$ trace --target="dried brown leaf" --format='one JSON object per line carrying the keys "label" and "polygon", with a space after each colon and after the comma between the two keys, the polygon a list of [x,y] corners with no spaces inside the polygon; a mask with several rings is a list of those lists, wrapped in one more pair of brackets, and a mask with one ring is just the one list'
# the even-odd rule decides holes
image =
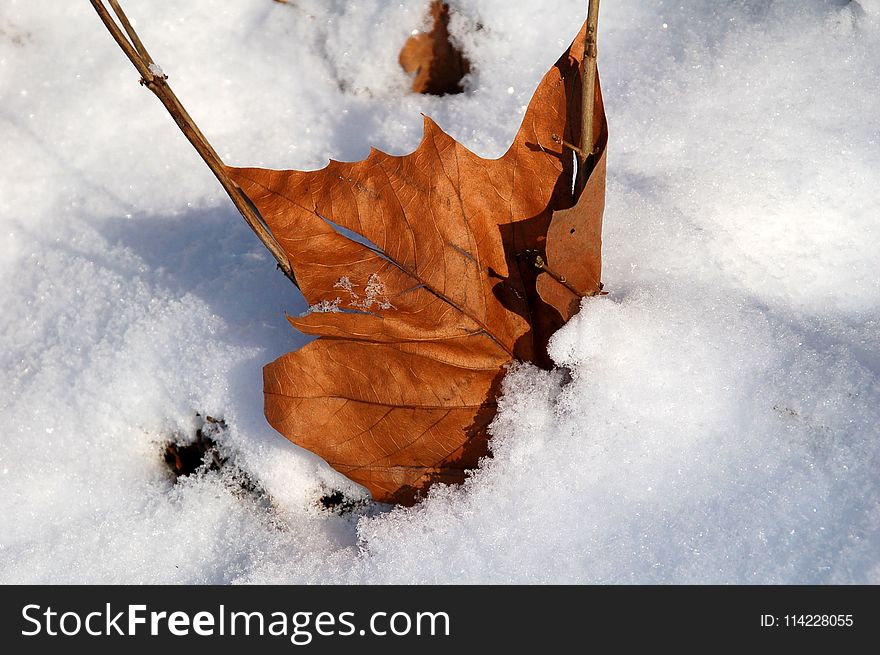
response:
{"label": "dried brown leaf", "polygon": [[[546,339],[562,322],[562,315],[538,297],[536,256],[558,261],[556,228],[548,235],[553,212],[571,206],[572,156],[557,140],[579,143],[579,64],[583,49],[583,32],[543,79],[531,101],[512,146],[500,159],[484,159],[469,151],[425,117],[423,139],[414,153],[396,157],[373,149],[367,159],[354,163],[332,162],[324,169],[309,172],[227,167],[227,172],[250,198],[289,257],[302,292],[314,311],[289,321],[297,328],[321,338],[269,364],[264,371],[266,414],[270,423],[290,440],[321,455],[336,469],[370,489],[377,500],[410,504],[433,482],[459,482],[487,451],[487,426],[495,414],[496,400],[506,365],[516,359],[547,365]],[[596,252],[573,258],[595,268]],[[595,175],[604,175],[604,142]]]}

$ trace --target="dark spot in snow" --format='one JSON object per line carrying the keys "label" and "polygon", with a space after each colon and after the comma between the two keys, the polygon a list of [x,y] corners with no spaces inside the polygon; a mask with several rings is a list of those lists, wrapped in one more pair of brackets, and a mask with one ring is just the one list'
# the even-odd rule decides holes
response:
{"label": "dark spot in snow", "polygon": [[365,507],[370,501],[366,498],[360,498],[354,499],[347,497],[341,490],[332,490],[321,497],[318,502],[322,509],[328,511],[343,515]]}
{"label": "dark spot in snow", "polygon": [[222,472],[227,482],[233,487],[236,494],[248,494],[265,500],[268,505],[272,503],[260,485],[245,471],[231,462],[228,456],[224,454],[223,441],[227,434],[228,427],[224,419],[196,414],[198,426],[193,436],[177,435],[164,446],[163,459],[176,483],[183,479],[193,475],[202,475],[213,472]]}
{"label": "dark spot in snow", "polygon": [[187,443],[173,441],[166,444],[164,452],[164,460],[176,482],[178,478],[187,476],[200,472],[221,470],[227,460],[222,456],[215,438],[218,434],[226,430],[226,424],[224,420],[206,416],[201,426],[196,430],[194,441]]}

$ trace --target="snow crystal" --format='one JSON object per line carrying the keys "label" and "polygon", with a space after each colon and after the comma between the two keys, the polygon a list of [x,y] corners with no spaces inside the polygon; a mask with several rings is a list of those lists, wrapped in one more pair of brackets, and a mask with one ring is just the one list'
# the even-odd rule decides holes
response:
{"label": "snow crystal", "polygon": [[148,64],[148,68],[152,74],[158,77],[165,78],[164,72],[160,66],[154,62]]}
{"label": "snow crystal", "polygon": [[352,298],[351,306],[362,309],[368,309],[372,308],[374,304],[380,309],[394,309],[394,307],[388,300],[386,296],[386,287],[378,275],[374,273],[369,278],[365,287],[363,300],[359,300],[357,296],[352,293]]}
{"label": "snow crystal", "polygon": [[[877,0],[798,0],[665,3],[603,2],[598,56],[610,123],[604,281],[610,296],[585,300],[581,313],[554,336],[550,349],[558,370],[511,366],[493,427],[493,455],[461,487],[440,487],[414,509],[375,508],[344,517],[321,510],[317,498],[334,489],[354,498],[364,491],[270,429],[262,414],[262,365],[308,342],[284,318],[306,309],[155,99],[136,83],[131,66],[83,3],[10,3],[0,35],[0,179],[6,180],[0,208],[0,251],[0,423],[4,445],[0,453],[0,582],[597,582],[880,583],[880,375],[879,150],[880,4]],[[412,95],[396,54],[413,30],[425,29],[426,0],[274,3],[258,0],[219,4],[127,0],[149,49],[175,64],[174,91],[229,164],[318,169],[330,158],[357,161],[373,146],[398,155],[418,146],[424,112],[482,157],[501,156],[511,141],[534,87],[569,42],[586,9],[582,0],[562,0],[549,12],[540,0],[458,2],[449,27],[472,66],[463,94],[442,97]],[[162,446],[172,435],[192,433],[196,412],[226,420],[225,452],[272,500],[236,493],[224,470],[170,482],[161,459]],[[381,279],[339,279],[340,303],[392,309]]]}
{"label": "snow crystal", "polygon": [[344,290],[350,294],[354,299],[360,297],[353,291],[354,285],[348,276],[341,276],[333,286],[336,288]]}
{"label": "snow crystal", "polygon": [[304,316],[310,313],[337,313],[341,311],[340,308],[341,299],[338,297],[331,301],[327,300],[323,300],[315,304],[310,305],[307,310],[302,316]]}
{"label": "snow crystal", "polygon": [[853,0],[853,3],[870,15],[875,16],[880,16],[880,0]]}
{"label": "snow crystal", "polygon": [[371,309],[375,304],[378,309],[395,309],[386,296],[386,288],[378,274],[373,273],[370,276],[364,289],[364,295],[363,299],[354,289],[358,286],[353,283],[348,276],[343,276],[334,284],[334,288],[342,289],[349,294],[349,301],[348,306],[358,309],[366,310]]}

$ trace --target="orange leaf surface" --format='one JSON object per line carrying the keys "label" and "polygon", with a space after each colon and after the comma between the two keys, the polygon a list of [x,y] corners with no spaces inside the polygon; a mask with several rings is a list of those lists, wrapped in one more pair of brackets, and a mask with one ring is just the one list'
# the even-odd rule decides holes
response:
{"label": "orange leaf surface", "polygon": [[[579,64],[583,50],[583,32],[542,80],[531,101],[513,144],[500,159],[484,159],[467,150],[426,116],[422,141],[413,153],[396,157],[374,149],[363,162],[332,162],[322,170],[307,172],[228,167],[227,171],[255,205],[294,266],[296,279],[312,311],[290,321],[297,329],[320,338],[266,366],[264,373],[265,411],[270,424],[295,443],[319,454],[339,471],[367,487],[378,501],[412,504],[433,482],[459,482],[488,450],[487,427],[495,414],[497,397],[506,365],[516,359],[548,366],[546,340],[568,316],[538,294],[536,256],[577,269],[579,262],[596,272],[596,252],[574,253],[569,262],[556,253],[557,229],[548,234],[561,212],[571,206],[572,155],[559,141],[579,142],[580,91]],[[595,220],[595,188],[590,186],[589,207],[575,229],[590,233],[583,221]],[[593,177],[600,175],[604,192],[604,142]],[[601,131],[604,135],[604,111],[599,111]]]}
{"label": "orange leaf surface", "polygon": [[573,207],[553,211],[546,242],[546,270],[539,275],[536,283],[538,294],[544,302],[556,309],[566,322],[578,311],[582,297],[597,295],[602,291],[601,266],[602,222],[605,200],[607,127],[604,117],[604,108],[600,91],[597,86],[594,115],[602,117],[594,126],[593,142],[596,146],[595,164],[577,201]]}

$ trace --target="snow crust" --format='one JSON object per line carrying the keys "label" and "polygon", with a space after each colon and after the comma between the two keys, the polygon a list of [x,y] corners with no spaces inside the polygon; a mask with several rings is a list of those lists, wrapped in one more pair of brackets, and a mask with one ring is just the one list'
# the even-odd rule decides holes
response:
{"label": "snow crust", "polygon": [[[306,342],[284,319],[308,309],[231,207],[222,190],[100,25],[89,4],[5,0],[0,27],[0,582],[589,582],[880,583],[880,200],[880,126],[880,5],[876,0],[676,1],[602,3],[600,68],[610,124],[604,282],[611,295],[590,301],[552,340],[556,372],[515,365],[506,378],[489,460],[461,487],[438,489],[412,510],[370,506],[341,516],[321,509],[316,499],[332,488],[356,498],[363,491],[269,429],[262,415],[261,365]],[[424,113],[483,157],[503,154],[542,75],[567,45],[583,18],[581,0],[457,1],[450,29],[472,63],[465,94],[440,98],[411,95],[396,53],[413,30],[425,28],[426,0],[302,0],[288,5],[262,0],[126,0],[124,6],[182,101],[227,163],[317,169],[329,159],[359,160],[374,146],[397,155],[417,147]],[[235,467],[172,484],[161,459],[162,443],[195,430],[196,413],[225,418],[225,445]],[[244,471],[264,493],[241,492],[234,470]]]}

